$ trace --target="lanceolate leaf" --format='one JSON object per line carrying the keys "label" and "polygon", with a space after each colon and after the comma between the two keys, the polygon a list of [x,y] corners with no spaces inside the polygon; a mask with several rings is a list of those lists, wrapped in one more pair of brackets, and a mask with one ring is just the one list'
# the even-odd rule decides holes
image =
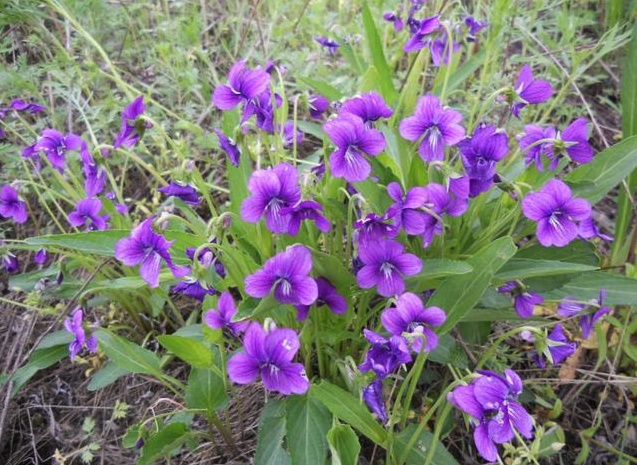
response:
{"label": "lanceolate leaf", "polygon": [[128,371],[113,362],[110,362],[93,375],[87,387],[88,391],[95,391],[103,388],[111,384],[124,375],[128,374]]}
{"label": "lanceolate leaf", "polygon": [[419,274],[407,279],[408,288],[413,292],[421,292],[427,289],[429,283],[433,280],[454,275],[462,275],[470,273],[473,269],[468,263],[456,260],[442,259],[429,259],[423,261],[423,270]]}
{"label": "lanceolate leaf", "polygon": [[519,258],[514,258],[509,261],[496,273],[495,278],[504,281],[534,277],[549,276],[597,270],[597,267],[583,264],[565,262],[554,260],[538,260]]}
{"label": "lanceolate leaf", "polygon": [[362,404],[359,399],[353,396],[348,392],[326,381],[322,381],[320,384],[311,386],[310,395],[318,400],[330,410],[334,416],[347,423],[364,435],[373,441],[381,445],[385,443],[387,439],[387,434],[383,427],[373,419],[374,418],[365,405]]}
{"label": "lanceolate leaf", "polygon": [[379,35],[371,12],[366,2],[363,3],[362,14],[364,27],[372,62],[378,72],[383,98],[391,105],[397,97],[397,92],[392,82],[391,72],[386,60],[382,46],[382,43]]}
{"label": "lanceolate leaf", "polygon": [[578,197],[582,197],[595,204],[604,197],[607,193],[621,182],[628,174],[637,168],[637,136],[632,136],[606,149],[595,156],[594,160],[590,163],[580,166],[565,176],[565,180],[572,185],[573,194]]}
{"label": "lanceolate leaf", "polygon": [[556,289],[544,295],[546,300],[559,300],[567,296],[574,296],[581,300],[598,299],[600,289],[606,290],[606,298],[604,303],[610,305],[637,305],[637,280],[606,272],[594,271],[595,272],[582,273],[578,275],[574,275],[573,279]]}
{"label": "lanceolate leaf", "polygon": [[431,298],[428,305],[441,307],[447,314],[447,319],[440,329],[440,333],[446,332],[450,329],[467,313],[476,305],[490,284],[495,274],[515,253],[517,249],[509,237],[503,237],[495,241],[471,257],[467,262],[474,270],[470,273],[451,277],[446,279]]}
{"label": "lanceolate leaf", "polygon": [[299,80],[315,90],[317,92],[325,97],[330,100],[339,100],[343,97],[343,93],[326,82],[307,77],[301,77]]}
{"label": "lanceolate leaf", "polygon": [[[632,38],[627,48],[627,55],[624,62],[621,96],[622,116],[622,137],[626,138],[637,135],[637,79],[633,78],[637,75],[637,25],[635,25],[632,32]],[[614,232],[615,240],[612,247],[611,256],[611,264],[619,264],[624,261],[629,251],[625,245],[630,242],[625,240],[634,214],[634,208],[629,193],[633,195],[637,190],[637,169],[626,179],[626,186],[620,186],[617,204],[617,213]]]}
{"label": "lanceolate leaf", "polygon": [[128,372],[152,375],[162,375],[159,358],[154,353],[135,344],[107,330],[101,329],[96,332],[100,347],[112,361]]}
{"label": "lanceolate leaf", "polygon": [[54,246],[71,249],[77,252],[84,252],[99,255],[110,256],[114,256],[114,249],[117,241],[130,235],[130,230],[105,230],[101,231],[92,231],[79,233],[48,235],[29,238],[25,240],[27,244],[40,247],[47,246]]}
{"label": "lanceolate leaf", "polygon": [[317,400],[306,394],[291,396],[286,399],[286,436],[287,444],[291,454],[292,463],[296,465],[322,465],[326,462],[328,447],[326,436],[332,423],[332,416],[329,410]]}

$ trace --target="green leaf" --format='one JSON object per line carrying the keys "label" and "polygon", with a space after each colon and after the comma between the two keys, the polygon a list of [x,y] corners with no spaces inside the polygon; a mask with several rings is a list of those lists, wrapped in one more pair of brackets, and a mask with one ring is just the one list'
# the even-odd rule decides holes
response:
{"label": "green leaf", "polygon": [[310,395],[318,400],[330,410],[334,416],[347,423],[364,435],[379,445],[385,444],[387,440],[387,434],[383,427],[374,420],[374,418],[367,408],[359,400],[348,392],[326,381],[322,381],[320,384],[311,386],[310,391]]}
{"label": "green leaf", "polygon": [[[637,169],[626,179],[628,187],[628,194],[624,186],[620,186],[617,207],[614,234],[615,239],[612,245],[611,264],[622,264],[626,259],[629,251],[626,245],[630,243],[626,239],[633,215],[633,207],[629,193],[637,193]],[[621,99],[622,117],[622,134],[623,138],[637,135],[637,79],[625,78],[622,81]],[[624,62],[622,76],[637,76],[637,23],[632,30],[632,38],[627,48],[627,56]]]}
{"label": "green leaf", "polygon": [[[470,58],[462,63],[451,75],[448,82],[446,90],[447,94],[459,87],[466,80],[476,72],[484,62],[486,52],[486,48],[482,48],[480,51]],[[433,87],[432,94],[440,95],[443,83],[442,82]]]}
{"label": "green leaf", "polygon": [[305,133],[310,134],[314,136],[320,140],[325,137],[325,133],[324,133],[321,125],[316,123],[305,121],[297,120],[297,126],[299,130]]}
{"label": "green leaf", "polygon": [[40,343],[37,348],[38,350],[62,345],[68,345],[74,340],[74,336],[66,330],[60,330],[49,333],[45,336]]}
{"label": "green leaf", "polygon": [[307,394],[290,396],[286,400],[286,442],[291,455],[291,461],[296,465],[322,465],[326,462],[328,447],[326,436],[332,423],[332,416],[329,410],[318,401]]}
{"label": "green leaf", "polygon": [[154,353],[135,344],[105,329],[99,329],[96,332],[100,347],[112,361],[130,373],[137,373],[158,376],[162,375],[159,359]]}
{"label": "green leaf", "polygon": [[562,286],[548,293],[544,294],[545,300],[560,300],[567,296],[576,296],[578,300],[598,299],[600,289],[606,289],[606,298],[604,303],[608,305],[637,305],[637,280],[606,272],[594,271],[577,275],[571,280]]}
{"label": "green leaf", "polygon": [[519,250],[515,255],[513,259],[551,260],[557,260],[565,262],[583,264],[593,266],[598,266],[599,262],[594,244],[587,242],[579,241],[575,241],[564,247],[545,247],[538,244]]}
{"label": "green leaf", "polygon": [[342,42],[339,48],[340,53],[346,58],[350,65],[352,69],[352,71],[358,75],[362,75],[367,67],[366,63],[359,56],[354,49],[350,44],[346,42]]}
{"label": "green leaf", "polygon": [[[47,368],[53,365],[68,356],[69,352],[66,344],[35,350],[26,364],[17,370],[11,381],[13,384],[13,390],[11,394],[13,396],[40,370]],[[3,378],[1,385],[6,381]]]}
{"label": "green leaf", "polygon": [[[116,243],[121,239],[130,236],[130,230],[113,230],[91,231],[76,233],[48,235],[29,238],[25,239],[25,243],[34,248],[49,247],[59,247],[72,250],[74,252],[81,252],[111,257],[114,256]],[[172,250],[174,255],[179,256],[184,255],[179,253],[175,254],[174,249],[182,253],[188,247],[196,247],[200,245],[202,241],[196,235],[176,230],[166,230],[161,233],[169,240],[175,240]],[[185,263],[185,259],[181,260],[174,259],[177,263],[181,261]]]}
{"label": "green leaf", "polygon": [[332,101],[336,100],[340,100],[343,96],[342,92],[332,86],[326,82],[307,77],[300,77],[299,80],[315,90],[320,94]]}
{"label": "green leaf", "polygon": [[430,287],[429,285],[432,280],[455,275],[462,275],[470,273],[473,269],[467,262],[445,259],[428,259],[423,261],[423,269],[420,274],[406,278],[407,286],[411,292],[421,292]]}
{"label": "green leaf", "polygon": [[276,308],[283,306],[274,296],[273,291],[265,297],[261,299],[248,298],[239,304],[237,312],[232,319],[234,321],[240,321],[248,319],[252,319],[269,312]]}
{"label": "green leaf", "polygon": [[[413,448],[409,451],[406,462],[407,465],[421,465],[426,462],[434,438],[432,433],[428,431],[422,431]],[[401,457],[406,449],[412,436],[418,426],[417,424],[412,424],[403,431],[396,435],[394,441],[395,452],[397,457]],[[457,465],[458,463],[452,455],[445,449],[444,445],[439,442],[438,443],[431,462],[428,462],[432,465]]]}
{"label": "green leaf", "polygon": [[176,356],[186,362],[195,367],[204,368],[210,367],[213,362],[213,355],[211,350],[204,344],[198,340],[193,338],[176,335],[162,335],[157,337],[158,342],[166,349],[171,352]]}
{"label": "green leaf", "polygon": [[381,87],[381,92],[386,102],[390,105],[397,99],[397,93],[392,81],[391,72],[383,51],[381,39],[379,35],[371,12],[366,2],[363,2],[362,15],[367,42],[373,65],[377,69]]}
{"label": "green leaf", "polygon": [[632,136],[608,148],[596,155],[592,162],[580,166],[566,175],[564,179],[572,186],[573,196],[582,197],[593,203],[600,201],[607,193],[621,182],[626,176],[637,168],[637,136]]}
{"label": "green leaf", "polygon": [[596,266],[565,262],[554,260],[537,260],[521,258],[514,258],[509,261],[496,273],[495,278],[500,280],[507,281],[535,277],[550,276],[573,273],[583,272],[597,270]]}
{"label": "green leaf", "polygon": [[314,249],[310,249],[312,253],[313,261],[313,268],[318,276],[326,277],[340,292],[348,292],[343,295],[347,295],[350,287],[355,284],[355,279],[351,272],[343,265],[342,261],[336,257]]}
{"label": "green leaf", "polygon": [[285,404],[282,400],[276,399],[270,399],[261,413],[260,421],[259,422],[257,447],[254,460],[254,464],[265,465],[290,465],[290,458],[286,451],[282,448],[282,442],[285,435],[286,425],[286,413]]}
{"label": "green leaf", "polygon": [[146,440],[137,463],[139,465],[150,465],[160,458],[169,456],[176,452],[187,439],[188,433],[188,427],[183,423],[182,422],[171,423],[165,426],[156,433]]}
{"label": "green leaf", "polygon": [[206,409],[209,415],[213,415],[215,411],[224,407],[228,401],[228,397],[223,379],[213,371],[208,369],[201,369],[193,368],[190,374],[187,387],[185,399],[186,404],[189,408],[198,409]]}
{"label": "green leaf", "polygon": [[490,285],[494,275],[515,253],[517,249],[509,237],[504,237],[494,241],[467,260],[473,271],[469,273],[450,277],[445,280],[429,301],[428,305],[441,307],[447,313],[447,321],[438,329],[440,334],[447,332],[473,308]]}
{"label": "green leaf", "polygon": [[[235,167],[232,163],[226,163],[226,174],[230,192],[229,196],[231,205],[231,211],[238,216],[240,215],[240,207],[242,202],[248,195],[247,183],[251,173],[252,167],[251,161],[243,146],[241,146],[242,152],[240,158],[239,166]],[[233,221],[233,226],[235,222]]]}
{"label": "green leaf", "polygon": [[360,451],[361,448],[356,434],[349,425],[334,425],[328,433],[327,437],[332,457],[332,465],[357,465]]}
{"label": "green leaf", "polygon": [[450,364],[452,366],[464,369],[468,368],[468,358],[466,352],[454,338],[448,334],[442,334],[439,339],[438,345],[435,350],[430,353],[428,359],[434,362]]}
{"label": "green leaf", "polygon": [[90,391],[95,391],[103,388],[111,384],[121,377],[127,374],[129,372],[113,362],[109,362],[101,369],[92,376],[87,388]]}
{"label": "green leaf", "polygon": [[121,239],[130,235],[130,230],[105,230],[101,231],[91,231],[79,233],[48,235],[33,237],[25,239],[26,243],[35,247],[55,246],[70,249],[77,252],[84,252],[98,255],[109,256],[114,256],[114,252],[115,244]]}

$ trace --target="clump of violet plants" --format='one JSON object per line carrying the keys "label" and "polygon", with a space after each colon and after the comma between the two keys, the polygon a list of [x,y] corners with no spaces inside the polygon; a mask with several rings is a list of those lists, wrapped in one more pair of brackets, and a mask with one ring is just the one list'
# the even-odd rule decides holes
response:
{"label": "clump of violet plants", "polygon": [[[381,463],[389,465],[459,463],[444,441],[451,432],[473,438],[468,455],[481,464],[514,459],[534,463],[560,450],[565,434],[536,416],[539,394],[524,383],[525,367],[553,372],[589,339],[598,337],[616,305],[629,305],[621,291],[628,278],[601,269],[596,247],[613,241],[596,224],[592,207],[637,165],[637,141],[630,137],[598,154],[586,112],[569,121],[553,118],[552,107],[563,104],[560,79],[546,67],[529,65],[523,54],[503,65],[503,88],[490,88],[483,76],[487,67],[470,68],[481,47],[493,48],[490,20],[447,9],[438,12],[433,2],[409,1],[409,8],[376,15],[364,4],[360,47],[348,38],[318,36],[311,45],[339,66],[346,67],[340,53],[367,53],[370,71],[353,94],[326,82],[306,79],[307,89],[297,85],[282,65],[239,59],[210,95],[217,123],[206,130],[223,164],[223,182],[210,175],[211,160],[189,159],[162,121],[154,121],[152,96],[140,94],[122,105],[118,133],[68,133],[50,126],[34,132],[28,125],[48,111],[41,103],[15,100],[0,108],[0,136],[20,146],[24,177],[0,187],[0,215],[3,219],[2,264],[13,288],[29,293],[29,307],[49,307],[62,317],[64,329],[49,335],[33,355],[64,345],[73,364],[91,358],[100,369],[92,374],[91,388],[100,389],[130,373],[153,377],[184,406],[166,414],[139,418],[123,439],[123,446],[136,448],[140,463],[150,463],[195,447],[206,435],[193,419],[204,418],[232,452],[240,432],[229,429],[225,412],[231,409],[243,417],[242,394],[248,385],[262,390],[264,399],[254,463],[332,464]],[[153,202],[137,203],[123,189],[129,163],[145,174]],[[148,138],[175,152],[173,170],[158,170],[143,148]],[[25,238],[23,228],[45,213],[52,221],[43,234]],[[402,56],[389,65],[379,36],[384,27]],[[28,379],[28,364],[9,380],[18,390]],[[513,367],[505,356],[504,344],[523,353]],[[170,368],[179,362],[189,365],[187,378],[176,376]],[[459,89],[478,83],[476,99]],[[168,436],[175,447],[157,447]]]}

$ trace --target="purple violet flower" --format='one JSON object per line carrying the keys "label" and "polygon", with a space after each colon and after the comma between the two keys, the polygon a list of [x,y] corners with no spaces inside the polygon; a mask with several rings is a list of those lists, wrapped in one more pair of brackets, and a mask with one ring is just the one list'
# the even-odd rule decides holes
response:
{"label": "purple violet flower", "polygon": [[222,150],[226,153],[229,158],[231,162],[235,167],[239,166],[240,158],[241,153],[237,145],[220,130],[215,127],[213,130],[217,136],[219,141],[219,145]]}
{"label": "purple violet flower", "polygon": [[388,420],[386,407],[383,399],[382,388],[382,379],[376,379],[371,384],[364,388],[362,393],[363,399],[371,411],[380,419],[384,425]]}
{"label": "purple violet flower", "polygon": [[578,236],[583,239],[588,240],[598,237],[603,240],[611,242],[614,240],[613,236],[607,235],[602,233],[597,226],[592,216],[582,221],[579,224]]}
{"label": "purple violet flower", "polygon": [[522,211],[527,218],[538,223],[537,230],[537,236],[539,243],[546,247],[554,246],[559,247],[565,246],[578,236],[578,227],[576,222],[589,218],[591,214],[591,205],[587,200],[573,197],[570,189],[565,183],[557,179],[551,179],[540,191],[530,193],[522,200]]}
{"label": "purple violet flower", "polygon": [[98,341],[94,333],[87,340],[85,331],[83,327],[83,311],[81,308],[77,308],[74,312],[71,318],[65,319],[64,324],[66,330],[74,336],[74,340],[69,344],[70,359],[73,360],[81,351],[85,347],[93,354],[97,352]]}
{"label": "purple violet flower", "polygon": [[[294,138],[296,137],[296,142],[297,146],[301,144],[303,140],[303,133],[297,128],[295,137],[294,134],[294,123],[291,121],[287,121],[283,126],[283,147],[288,148],[294,146]],[[279,130],[280,133],[280,127]]]}
{"label": "purple violet flower", "polygon": [[256,115],[256,126],[266,133],[274,133],[274,109],[280,107],[282,103],[282,100],[279,94],[275,93],[274,96],[274,104],[273,106],[272,94],[269,88],[268,88],[252,100],[248,101],[244,109],[240,123],[243,125],[254,115]]}
{"label": "purple violet flower", "polygon": [[354,224],[354,228],[358,231],[358,238],[360,244],[367,242],[374,242],[382,240],[386,238],[392,238],[398,236],[399,230],[397,226],[387,222],[388,220],[387,216],[379,216],[374,213],[369,213],[365,218],[357,220]]}
{"label": "purple violet flower", "polygon": [[322,215],[323,207],[318,202],[306,200],[308,201],[302,201],[292,207],[284,207],[280,209],[280,215],[288,217],[288,226],[287,233],[292,236],[296,236],[298,234],[302,220],[312,220],[320,231],[325,233],[330,230],[330,222]]}
{"label": "purple violet flower", "polygon": [[[580,319],[580,326],[582,330],[582,337],[587,340],[594,327],[595,323],[605,315],[609,314],[612,310],[608,307],[604,306],[603,302],[606,296],[606,291],[600,288],[599,297],[597,300],[592,302],[593,306],[598,310],[588,312],[582,315]],[[558,315],[565,317],[571,317],[580,313],[589,306],[586,304],[578,302],[576,298],[571,296],[566,296],[558,306]]]}
{"label": "purple violet flower", "polygon": [[517,100],[511,105],[511,113],[518,119],[520,110],[528,104],[536,104],[545,102],[552,97],[554,91],[550,83],[541,79],[534,79],[532,71],[529,65],[525,64],[521,69],[515,85],[514,90]]}
{"label": "purple violet flower", "polygon": [[270,80],[270,75],[265,71],[259,68],[251,69],[247,68],[244,60],[240,60],[233,65],[228,74],[228,84],[219,85],[215,89],[213,95],[213,102],[218,109],[225,110],[231,110],[238,106],[240,103],[249,101],[257,97],[269,88]]}
{"label": "purple violet flower", "polygon": [[335,55],[337,51],[337,50],[340,46],[340,43],[336,41],[330,40],[324,37],[318,37],[314,40],[322,46],[327,49],[327,50],[331,55]]}
{"label": "purple violet flower", "polygon": [[216,294],[216,290],[211,287],[209,288],[201,284],[198,279],[191,277],[183,281],[182,281],[175,286],[172,291],[173,293],[180,294],[190,297],[199,301],[199,302],[203,302],[206,296]]}
{"label": "purple violet flower", "polygon": [[250,384],[260,375],[264,386],[267,390],[280,393],[284,395],[297,394],[304,394],[309,389],[309,383],[302,364],[292,362],[300,346],[298,336],[293,330],[284,328],[267,331],[257,323],[252,323],[246,330],[243,340],[244,351],[233,355],[228,362],[228,375],[231,381],[238,384]]}
{"label": "purple violet flower", "polygon": [[26,203],[20,199],[17,190],[10,186],[2,186],[0,189],[0,215],[4,218],[12,218],[17,223],[21,224],[27,221],[28,216]]}
{"label": "purple violet flower", "polygon": [[413,142],[420,141],[418,153],[425,162],[438,161],[443,161],[445,157],[445,147],[456,145],[465,135],[465,130],[460,124],[463,116],[457,111],[441,106],[438,96],[428,94],[419,99],[413,116],[403,119],[400,124],[399,130],[402,137]]}
{"label": "purple violet flower", "polygon": [[[440,24],[439,16],[437,15],[427,18],[426,18],[419,22],[412,19],[411,17],[408,22],[413,33],[412,37],[405,43],[403,50],[407,53],[416,52],[431,44],[431,35],[439,30]],[[419,28],[414,32],[416,26]]]}
{"label": "purple violet flower", "polygon": [[[525,125],[525,133],[518,138],[520,149],[525,152],[526,164],[529,165],[535,162],[536,168],[540,171],[544,171],[542,155],[545,155],[551,162],[548,168],[551,171],[555,169],[559,162],[559,158],[554,156],[553,142],[545,142],[539,143],[540,140],[547,139],[555,139],[557,134],[556,128],[549,126],[545,128],[535,125]],[[537,145],[532,145],[537,143]]]}
{"label": "purple violet flower", "polygon": [[[343,314],[347,312],[347,301],[343,296],[339,294],[335,286],[330,283],[330,281],[322,277],[314,279],[317,285],[318,295],[314,305],[318,308],[322,306],[326,306],[335,314]],[[304,321],[308,316],[311,305],[296,305],[295,307],[297,311],[297,321]]]}
{"label": "purple violet flower", "polygon": [[324,113],[328,110],[330,103],[328,99],[321,95],[311,95],[308,100],[309,112],[312,118],[317,119],[322,119]]}
{"label": "purple violet flower", "polygon": [[361,242],[359,246],[359,255],[364,265],[357,273],[357,284],[365,290],[376,286],[379,294],[386,297],[401,294],[406,290],[403,276],[411,276],[420,272],[422,268],[422,261],[415,255],[404,252],[404,247],[401,243],[391,240],[383,240],[376,243],[369,243]]}
{"label": "purple violet flower", "polygon": [[441,64],[448,65],[452,54],[457,53],[460,49],[460,44],[454,41],[452,42],[453,46],[453,53],[448,47],[447,33],[438,37],[430,43],[431,54],[431,58],[432,62],[435,67],[440,67]]}
{"label": "purple violet flower", "polygon": [[[222,278],[226,277],[226,272],[225,268],[213,251],[208,247],[201,249],[198,255],[198,262],[204,266],[207,270],[213,264],[216,273]],[[197,248],[191,247],[186,249],[186,255],[191,261],[195,261],[195,255]],[[216,243],[216,239],[213,239],[212,243]]]}
{"label": "purple violet flower", "polygon": [[467,29],[467,36],[466,40],[469,42],[476,42],[476,36],[478,32],[488,26],[488,22],[481,22],[477,20],[471,16],[468,15],[464,17],[464,23]]}
{"label": "purple violet flower", "polygon": [[384,12],[382,16],[384,20],[392,23],[395,31],[397,32],[401,31],[404,27],[404,23],[401,17],[398,15],[392,12],[387,11],[389,12]]}
{"label": "purple violet flower", "polygon": [[87,197],[91,197],[101,194],[104,188],[106,181],[106,170],[94,163],[88,163],[84,165],[85,182],[84,185],[85,192]]}
{"label": "purple violet flower", "polygon": [[407,340],[400,336],[392,336],[389,340],[370,330],[364,329],[364,336],[372,346],[366,351],[364,362],[357,367],[362,372],[374,371],[379,379],[383,379],[394,371],[402,364],[410,363],[412,360]]}
{"label": "purple violet flower", "polygon": [[235,337],[246,330],[250,323],[248,322],[233,322],[232,319],[236,314],[237,310],[235,302],[232,296],[229,292],[225,291],[221,294],[217,304],[217,309],[213,308],[207,311],[204,316],[204,321],[211,329],[228,329]]}
{"label": "purple violet flower", "polygon": [[156,288],[159,284],[159,276],[161,269],[162,261],[164,261],[172,273],[174,277],[185,277],[190,271],[189,267],[180,267],[174,265],[169,252],[170,247],[173,245],[174,241],[167,241],[162,235],[155,233],[152,229],[152,223],[154,218],[150,217],[142,222],[135,228],[131,232],[131,237],[120,239],[115,246],[115,257],[127,266],[135,266],[140,265],[140,276],[147,282],[151,288]]}
{"label": "purple violet flower", "polygon": [[298,174],[296,168],[286,163],[281,163],[272,168],[254,171],[247,185],[251,195],[242,202],[241,209],[242,220],[257,224],[264,215],[268,229],[275,233],[287,233],[291,216],[282,214],[282,209],[296,205],[301,199],[301,190],[298,183]]}
{"label": "purple violet flower", "polygon": [[44,265],[46,262],[48,258],[48,252],[46,249],[42,248],[42,249],[37,250],[34,256],[34,262],[40,266]]}
{"label": "purple violet flower", "polygon": [[524,286],[516,281],[510,281],[496,290],[500,293],[509,294],[513,297],[514,307],[518,315],[522,318],[532,318],[534,311],[534,306],[542,304],[544,300],[542,296],[536,293],[527,291]]}
{"label": "purple violet flower", "polygon": [[92,231],[108,229],[108,224],[106,223],[110,217],[107,215],[100,216],[99,214],[102,209],[102,202],[97,198],[86,198],[79,201],[76,206],[76,209],[68,214],[68,219],[70,224],[75,227],[85,227],[85,231]]}
{"label": "purple violet flower", "polygon": [[427,190],[423,187],[412,187],[403,197],[403,191],[398,183],[393,182],[387,185],[387,191],[390,197],[395,203],[388,209],[386,217],[393,219],[394,225],[399,228],[402,227],[407,235],[412,235],[423,234],[426,213],[421,210],[427,199]]}
{"label": "purple violet flower", "polygon": [[343,178],[349,182],[365,181],[371,173],[371,166],[363,155],[375,156],[381,153],[385,147],[385,140],[383,134],[376,129],[366,128],[364,121],[359,117],[349,113],[341,113],[338,117],[325,123],[323,128],[337,148],[329,157],[330,168],[334,177]]}
{"label": "purple violet flower", "polygon": [[459,386],[447,395],[447,400],[456,408],[471,416],[474,427],[474,440],[477,450],[484,459],[490,462],[494,462],[498,460],[497,444],[509,442],[515,437],[515,429],[525,438],[532,438],[533,419],[517,400],[522,390],[522,381],[514,371],[506,369],[503,376],[489,371],[480,371],[482,376],[475,378],[468,386]]}
{"label": "purple violet flower", "polygon": [[[431,183],[424,187],[425,200],[422,206],[423,214],[420,220],[421,222],[420,227],[415,227],[413,231],[420,230],[419,234],[421,234],[424,248],[430,247],[434,239],[434,236],[442,234],[444,227],[442,216],[446,214],[453,217],[461,216],[468,208],[468,202],[466,198],[466,182],[462,182],[462,177],[458,181],[450,180],[450,186],[449,190],[440,184],[436,183]],[[455,194],[461,194],[461,197]]]}
{"label": "purple violet flower", "polygon": [[469,177],[470,187],[470,196],[475,197],[482,193],[487,191],[493,186],[496,175],[497,163],[505,157],[509,149],[508,142],[508,137],[505,132],[499,131],[492,125],[488,125],[480,124],[471,137],[464,139],[458,143],[458,147],[461,153],[463,165]]}
{"label": "purple violet flower", "polygon": [[564,152],[574,162],[582,164],[589,163],[594,157],[594,151],[588,141],[588,121],[584,118],[578,118],[570,124],[561,132],[560,137],[562,144],[556,144],[564,147],[559,149],[560,155]]}
{"label": "purple violet flower", "polygon": [[66,154],[69,151],[78,150],[82,150],[86,145],[79,136],[72,134],[63,135],[59,132],[53,129],[44,129],[41,136],[33,147],[34,152],[43,151],[54,168],[61,172],[64,170]]}
{"label": "purple violet flower", "polygon": [[245,283],[245,290],[248,295],[258,298],[266,297],[274,286],[274,296],[280,303],[298,305],[310,305],[317,299],[318,293],[317,284],[309,275],[312,265],[312,257],[309,249],[302,245],[294,245],[279,253],[266,261],[261,269],[246,278]]}
{"label": "purple violet flower", "polygon": [[198,195],[196,189],[189,185],[185,185],[177,183],[171,181],[169,185],[159,188],[158,191],[161,192],[169,197],[177,197],[185,203],[191,205],[197,205],[200,203],[200,199]]}
{"label": "purple violet flower", "polygon": [[[428,352],[434,350],[438,344],[438,336],[430,327],[437,327],[443,324],[446,319],[446,315],[444,311],[438,307],[424,307],[422,300],[415,294],[408,292],[399,296],[397,300],[396,307],[391,307],[385,310],[381,316],[381,321],[385,329],[391,334],[395,336],[401,336],[405,334],[410,334],[406,339],[411,340],[411,347],[417,354],[423,349]],[[425,340],[423,347],[423,335]]]}
{"label": "purple violet flower", "polygon": [[143,123],[138,123],[138,118],[145,112],[145,106],[142,94],[135,99],[126,107],[124,109],[121,115],[121,127],[120,132],[114,142],[113,146],[117,148],[123,145],[130,148],[137,144],[146,129],[152,127],[151,123],[147,121]]}
{"label": "purple violet flower", "polygon": [[20,271],[20,267],[19,262],[16,256],[12,253],[8,253],[2,257],[2,263],[6,272],[9,274],[15,274]]}
{"label": "purple violet flower", "polygon": [[1,110],[0,111],[0,119],[4,119],[6,111],[13,110],[20,112],[21,111],[26,111],[30,114],[36,114],[46,109],[46,107],[32,102],[26,102],[20,99],[14,99],[9,106]]}
{"label": "purple violet flower", "polygon": [[375,92],[361,93],[360,96],[346,100],[342,105],[340,110],[340,114],[347,113],[357,116],[362,119],[367,128],[371,128],[374,122],[382,118],[390,118],[393,114],[393,110],[387,106],[381,95]]}
{"label": "purple violet flower", "polygon": [[[557,366],[574,353],[578,345],[574,342],[570,342],[563,330],[561,323],[558,323],[549,335],[547,341],[546,349],[550,354],[550,360],[553,366]],[[549,360],[545,353],[540,354],[536,352],[534,355],[534,359],[537,365],[541,368],[546,368],[545,358]],[[558,343],[554,345],[553,343]]]}

